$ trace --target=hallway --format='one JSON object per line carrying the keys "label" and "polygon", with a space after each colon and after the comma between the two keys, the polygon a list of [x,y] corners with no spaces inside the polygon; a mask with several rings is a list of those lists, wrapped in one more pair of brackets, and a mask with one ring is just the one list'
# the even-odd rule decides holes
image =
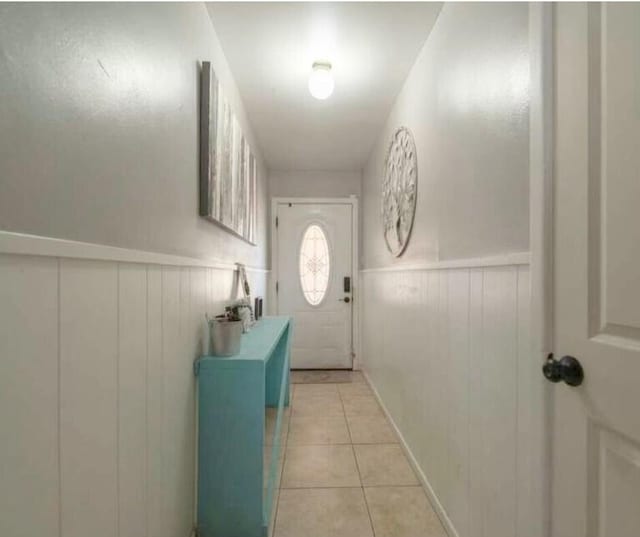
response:
{"label": "hallway", "polygon": [[[293,371],[291,378],[293,390],[292,403],[282,427],[282,469],[275,521],[275,537],[444,537],[445,533],[399,443],[397,437],[361,373],[348,371]],[[268,413],[267,426],[273,426],[273,413]],[[271,446],[265,446],[265,457],[269,455]],[[268,430],[265,438],[272,438]]]}
{"label": "hallway", "polygon": [[640,210],[640,2],[319,2],[0,2],[0,537],[640,537]]}

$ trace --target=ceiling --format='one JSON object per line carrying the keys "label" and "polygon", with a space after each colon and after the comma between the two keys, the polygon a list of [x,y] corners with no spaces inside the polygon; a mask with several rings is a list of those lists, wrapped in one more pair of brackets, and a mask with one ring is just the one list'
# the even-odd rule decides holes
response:
{"label": "ceiling", "polygon": [[[269,168],[280,170],[358,170],[362,167],[400,89],[440,10],[441,3],[381,2],[377,3],[341,2],[215,2],[207,5],[216,31],[237,84],[249,119]],[[307,85],[312,63],[320,58],[332,62],[335,85],[334,95],[324,101],[315,100],[309,93]]]}

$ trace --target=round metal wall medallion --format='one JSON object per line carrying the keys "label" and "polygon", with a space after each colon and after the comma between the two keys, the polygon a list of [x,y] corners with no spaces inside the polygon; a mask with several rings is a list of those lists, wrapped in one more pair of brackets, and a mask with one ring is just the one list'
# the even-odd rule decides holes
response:
{"label": "round metal wall medallion", "polygon": [[407,246],[411,232],[415,213],[417,194],[417,156],[414,140],[410,131],[405,127],[399,127],[393,135],[386,156],[382,189],[382,218],[385,242],[389,251],[396,257],[400,256]]}

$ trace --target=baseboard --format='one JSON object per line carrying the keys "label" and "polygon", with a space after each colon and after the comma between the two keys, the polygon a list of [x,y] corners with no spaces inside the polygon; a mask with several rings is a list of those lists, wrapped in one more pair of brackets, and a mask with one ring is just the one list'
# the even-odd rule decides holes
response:
{"label": "baseboard", "polygon": [[460,537],[424,473],[420,467],[416,459],[392,417],[381,398],[371,379],[368,375],[366,371],[362,369],[363,376],[373,392],[375,397],[394,430],[400,441],[401,446],[416,474],[434,510],[438,516],[445,530],[450,537]]}

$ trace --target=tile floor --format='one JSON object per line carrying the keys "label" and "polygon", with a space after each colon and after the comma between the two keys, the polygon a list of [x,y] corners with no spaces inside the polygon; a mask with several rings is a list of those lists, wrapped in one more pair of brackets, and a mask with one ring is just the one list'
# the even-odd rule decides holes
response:
{"label": "tile floor", "polygon": [[[293,371],[292,376],[292,395],[290,409],[286,412],[281,437],[283,460],[279,482],[280,488],[276,493],[274,537],[447,537],[399,444],[394,432],[361,374],[347,371]],[[274,413],[267,412],[267,438],[273,429]]]}

